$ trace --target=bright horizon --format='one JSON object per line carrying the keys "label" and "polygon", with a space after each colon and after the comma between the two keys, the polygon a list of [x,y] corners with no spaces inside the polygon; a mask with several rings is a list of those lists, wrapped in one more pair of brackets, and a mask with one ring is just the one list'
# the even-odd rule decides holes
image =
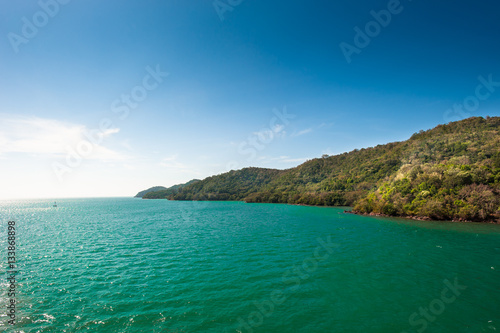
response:
{"label": "bright horizon", "polygon": [[498,65],[500,23],[497,16],[500,5],[492,0],[475,3],[404,1],[319,2],[314,6],[302,0],[285,5],[259,1],[208,1],[198,3],[150,1],[148,6],[138,1],[114,3],[41,0],[4,4],[1,14],[0,62],[2,101],[0,112],[0,200],[27,198],[132,197],[138,192],[153,186],[170,186],[250,166],[282,169],[294,167],[310,159],[408,139],[413,133],[445,123],[475,116],[500,116],[500,69]]}

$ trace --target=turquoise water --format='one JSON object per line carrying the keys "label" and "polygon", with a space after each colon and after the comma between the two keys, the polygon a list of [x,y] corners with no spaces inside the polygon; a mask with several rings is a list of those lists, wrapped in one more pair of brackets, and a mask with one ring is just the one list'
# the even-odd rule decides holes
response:
{"label": "turquoise water", "polygon": [[[362,217],[343,213],[343,209],[229,202],[177,202],[121,198],[105,199],[60,199],[56,209],[49,200],[0,201],[1,216],[0,247],[2,252],[0,295],[2,308],[0,330],[18,332],[329,332],[500,332],[500,225],[428,222]],[[6,241],[8,219],[16,219],[18,247],[17,322],[13,329],[7,325]]]}

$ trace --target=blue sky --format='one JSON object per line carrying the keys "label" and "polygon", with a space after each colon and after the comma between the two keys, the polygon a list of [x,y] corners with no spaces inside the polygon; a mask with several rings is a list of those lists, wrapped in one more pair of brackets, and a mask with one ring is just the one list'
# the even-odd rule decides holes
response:
{"label": "blue sky", "polygon": [[[45,197],[128,196],[153,185],[167,186],[248,166],[290,168],[312,158],[409,138],[416,131],[470,116],[499,116],[500,92],[500,26],[498,2],[408,0],[372,1],[290,1],[285,3],[254,0],[155,1],[27,0],[19,3],[2,1],[0,15],[0,97],[0,198]],[[346,57],[341,46],[348,44],[358,50]],[[84,134],[94,133],[94,141]]]}

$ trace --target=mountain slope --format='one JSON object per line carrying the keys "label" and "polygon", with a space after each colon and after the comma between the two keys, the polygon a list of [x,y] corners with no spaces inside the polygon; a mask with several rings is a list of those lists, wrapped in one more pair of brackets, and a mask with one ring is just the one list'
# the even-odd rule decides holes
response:
{"label": "mountain slope", "polygon": [[499,218],[500,200],[500,118],[471,118],[460,122],[454,123],[421,133],[413,139],[419,143],[410,153],[410,159],[392,176],[380,182],[379,187],[357,202],[354,209],[361,213],[381,214],[396,216],[424,217],[435,219],[445,219],[475,221],[494,220]]}
{"label": "mountain slope", "polygon": [[193,179],[193,180],[183,184],[174,185],[168,188],[162,186],[154,187],[144,191],[140,192],[135,196],[138,197],[141,195],[140,197],[144,198],[147,196],[152,196],[147,198],[162,198],[162,196],[166,193],[170,193],[170,192],[178,189],[195,183],[201,181],[197,179]]}
{"label": "mountain slope", "polygon": [[[211,177],[177,191],[171,191],[162,197],[176,200],[244,200],[248,202],[262,202],[319,205],[354,205],[358,212],[405,216],[423,216],[441,219],[483,220],[492,218],[498,213],[500,185],[500,117],[476,117],[444,125],[440,125],[433,129],[417,133],[407,140],[354,151],[334,156],[326,156],[308,161],[294,168],[283,170],[248,168]],[[154,196],[154,191],[146,196]]]}
{"label": "mountain slope", "polygon": [[500,149],[499,136],[500,118],[471,118],[458,122],[439,126],[433,129],[414,134],[409,140],[381,145],[372,148],[357,150],[339,155],[308,161],[298,167],[287,170],[264,189],[251,195],[247,201],[254,202],[271,202],[294,203],[316,205],[352,205],[369,191],[375,188],[383,180],[397,173],[405,165],[415,165],[445,163],[459,163],[465,159],[474,164],[481,163],[486,160],[491,160]]}
{"label": "mountain slope", "polygon": [[258,168],[246,168],[241,170],[228,172],[220,175],[209,177],[203,180],[186,186],[181,188],[148,193],[143,199],[149,199],[164,198],[174,200],[217,200],[221,201],[228,200],[243,200],[246,196],[259,190],[283,171],[278,170]]}

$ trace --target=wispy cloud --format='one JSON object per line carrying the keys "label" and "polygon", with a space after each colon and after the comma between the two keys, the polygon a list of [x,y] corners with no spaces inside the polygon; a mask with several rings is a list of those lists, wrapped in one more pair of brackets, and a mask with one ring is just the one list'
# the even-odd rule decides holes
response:
{"label": "wispy cloud", "polygon": [[[91,132],[86,126],[58,121],[58,120],[35,117],[10,115],[4,114],[0,116],[0,155],[11,153],[58,155],[64,155],[68,153],[68,149],[75,146],[84,140],[88,140],[85,135]],[[87,157],[90,159],[95,159],[114,160],[127,158],[124,155],[98,144],[94,144],[93,153]],[[112,128],[104,131],[100,132],[103,139],[119,132],[119,128]]]}
{"label": "wispy cloud", "polygon": [[342,152],[335,151],[329,147],[327,148],[323,150],[322,150],[321,154],[324,155],[334,156],[339,154]]}
{"label": "wispy cloud", "polygon": [[326,123],[325,122],[321,123],[318,127],[319,128],[328,128],[334,126],[335,124],[334,122]]}
{"label": "wispy cloud", "polygon": [[200,174],[200,172],[185,164],[179,161],[178,160],[178,154],[176,154],[171,156],[163,158],[160,162],[159,165],[162,167],[169,169],[169,171],[174,172],[183,173],[196,174],[196,175]]}
{"label": "wispy cloud", "polygon": [[272,130],[278,138],[279,137],[285,137],[286,135],[285,126],[280,124],[276,124],[272,129]]}
{"label": "wispy cloud", "polygon": [[282,163],[296,163],[300,164],[311,158],[292,158],[289,156],[269,157],[271,156],[260,156],[258,160],[263,163],[277,163],[275,162]]}
{"label": "wispy cloud", "polygon": [[287,133],[285,130],[285,126],[280,124],[276,124],[270,128],[265,129],[258,132],[254,132],[251,134],[258,138],[264,138],[268,139],[275,138],[285,138]]}
{"label": "wispy cloud", "polygon": [[293,134],[292,137],[296,137],[304,135],[309,133],[312,132],[312,128],[308,128],[306,129],[305,129]]}
{"label": "wispy cloud", "polygon": [[282,160],[283,162],[290,163],[302,163],[310,159],[311,158],[294,158],[296,159],[291,158],[287,158],[287,159]]}
{"label": "wispy cloud", "polygon": [[163,158],[160,163],[160,166],[170,168],[181,168],[185,167],[183,164],[177,161],[178,156],[176,153],[175,155],[171,155],[173,156]]}

